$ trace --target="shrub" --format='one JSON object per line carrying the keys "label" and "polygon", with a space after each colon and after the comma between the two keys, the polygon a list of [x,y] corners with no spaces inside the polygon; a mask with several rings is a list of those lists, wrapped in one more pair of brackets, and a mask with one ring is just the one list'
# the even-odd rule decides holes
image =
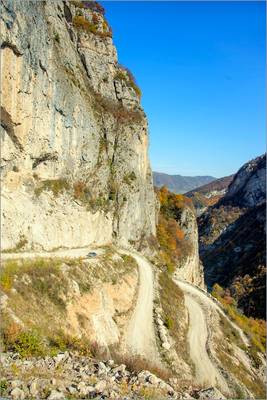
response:
{"label": "shrub", "polygon": [[92,346],[88,339],[84,337],[78,338],[77,337],[66,334],[62,331],[58,331],[55,335],[55,336],[49,338],[49,346],[51,347],[51,351],[55,353],[59,352],[60,351],[74,351],[79,353],[80,355],[85,356],[92,356],[91,346],[92,348]]}
{"label": "shrub", "polygon": [[75,6],[75,7],[79,8],[90,9],[93,11],[95,11],[103,15],[105,14],[105,8],[95,1],[86,1],[72,0],[69,2]]}
{"label": "shrub", "polygon": [[173,319],[169,317],[166,317],[164,323],[168,330],[169,328],[169,330],[173,329],[174,323]]}
{"label": "shrub", "polygon": [[[77,15],[73,17],[72,22],[74,26],[78,29],[81,29],[88,33],[92,33],[103,38],[108,37],[112,37],[112,31],[109,27],[109,30],[104,30],[103,32],[98,30],[98,26],[99,20],[96,14],[93,15],[93,20],[92,22],[88,21],[85,17],[81,15]],[[108,27],[107,21],[104,27]]]}
{"label": "shrub", "polygon": [[72,21],[73,25],[77,28],[83,29],[85,31],[89,33],[94,33],[94,35],[97,31],[97,26],[93,23],[89,22],[84,16],[80,16],[76,15],[77,16],[74,16]]}
{"label": "shrub", "polygon": [[81,181],[77,181],[79,182],[74,183],[73,187],[74,191],[74,195],[73,193],[75,199],[80,200],[84,202],[88,202],[90,198],[91,197],[90,192],[85,182]]}
{"label": "shrub", "polygon": [[12,288],[14,277],[14,276],[18,271],[18,265],[16,261],[8,261],[8,266],[6,266],[3,268],[1,268],[0,275],[0,286],[3,291],[8,291]]}
{"label": "shrub", "polygon": [[136,181],[136,176],[133,170],[132,172],[125,175],[123,179],[126,184],[131,185],[131,184],[135,179]]}
{"label": "shrub", "polygon": [[60,194],[70,189],[70,185],[66,179],[62,178],[58,179],[55,179],[45,180],[39,183],[37,187],[35,188],[34,192],[37,197],[39,197],[42,192],[45,191],[52,191],[53,195],[56,197]]}
{"label": "shrub", "polygon": [[119,65],[119,69],[120,68],[117,72],[114,78],[116,80],[123,80],[127,85],[133,89],[138,97],[141,98],[142,93],[136,82],[136,80],[134,76],[131,71],[127,68],[123,66]]}
{"label": "shrub", "polygon": [[60,43],[60,37],[58,33],[56,32],[54,35],[54,40],[58,43]]}
{"label": "shrub", "polygon": [[20,354],[20,356],[24,358],[32,356],[44,356],[44,346],[37,332],[33,331],[27,331],[15,330],[11,327],[9,327],[3,336],[5,345],[7,350],[16,352]]}
{"label": "shrub", "polygon": [[1,380],[0,383],[0,395],[3,395],[8,387],[7,381],[5,380]]}
{"label": "shrub", "polygon": [[120,123],[139,123],[145,117],[142,111],[138,109],[135,110],[126,108],[120,103],[104,97],[99,93],[95,92],[94,89],[90,89],[93,95],[95,111],[100,112],[106,112],[112,114],[116,120]]}

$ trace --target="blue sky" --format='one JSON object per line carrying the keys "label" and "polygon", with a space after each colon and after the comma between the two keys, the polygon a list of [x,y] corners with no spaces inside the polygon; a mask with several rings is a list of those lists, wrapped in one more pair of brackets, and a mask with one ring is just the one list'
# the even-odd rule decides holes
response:
{"label": "blue sky", "polygon": [[139,1],[125,2],[114,2],[104,1],[106,16],[112,26],[114,41],[118,51],[119,62],[132,70],[143,93],[142,104],[148,117],[150,137],[150,157],[153,170],[172,174],[225,176],[237,171],[242,164],[265,151],[265,2],[221,2],[216,1],[202,2],[143,2]]}

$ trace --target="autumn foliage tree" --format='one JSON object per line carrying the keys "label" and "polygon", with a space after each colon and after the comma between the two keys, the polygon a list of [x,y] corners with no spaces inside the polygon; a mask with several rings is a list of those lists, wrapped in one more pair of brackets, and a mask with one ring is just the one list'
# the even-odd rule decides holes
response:
{"label": "autumn foliage tree", "polygon": [[189,244],[184,232],[179,226],[178,222],[182,212],[185,207],[193,207],[190,199],[182,195],[170,192],[165,186],[156,191],[160,202],[160,214],[157,229],[157,236],[160,247],[160,252],[161,260],[167,267],[169,272],[173,272],[181,257],[187,254],[189,250]]}

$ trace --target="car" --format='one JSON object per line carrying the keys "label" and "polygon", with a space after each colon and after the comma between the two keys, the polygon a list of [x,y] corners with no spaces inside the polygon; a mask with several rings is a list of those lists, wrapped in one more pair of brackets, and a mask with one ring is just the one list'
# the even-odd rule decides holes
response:
{"label": "car", "polygon": [[90,258],[98,256],[97,255],[97,253],[95,252],[89,252],[86,256],[86,258]]}

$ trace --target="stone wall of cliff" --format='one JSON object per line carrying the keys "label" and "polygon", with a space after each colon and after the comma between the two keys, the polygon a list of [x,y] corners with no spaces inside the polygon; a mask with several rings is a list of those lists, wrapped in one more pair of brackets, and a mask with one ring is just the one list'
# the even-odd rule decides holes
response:
{"label": "stone wall of cliff", "polygon": [[2,100],[1,106],[2,232],[2,250],[39,249],[49,250],[60,247],[78,247],[115,241],[122,245],[132,244],[155,234],[155,203],[151,171],[148,156],[148,137],[147,120],[140,104],[140,93],[130,73],[118,64],[117,53],[112,41],[110,28],[100,7],[93,2],[63,1],[17,1],[1,0],[1,78]]}
{"label": "stone wall of cliff", "polygon": [[178,220],[178,224],[179,226],[185,234],[185,238],[190,244],[190,251],[186,253],[185,257],[180,257],[179,261],[178,266],[175,271],[175,277],[179,279],[183,279],[200,287],[203,288],[205,287],[204,282],[204,277],[203,266],[199,258],[198,234],[198,230],[196,214],[194,210],[190,207],[185,207],[182,211]]}

